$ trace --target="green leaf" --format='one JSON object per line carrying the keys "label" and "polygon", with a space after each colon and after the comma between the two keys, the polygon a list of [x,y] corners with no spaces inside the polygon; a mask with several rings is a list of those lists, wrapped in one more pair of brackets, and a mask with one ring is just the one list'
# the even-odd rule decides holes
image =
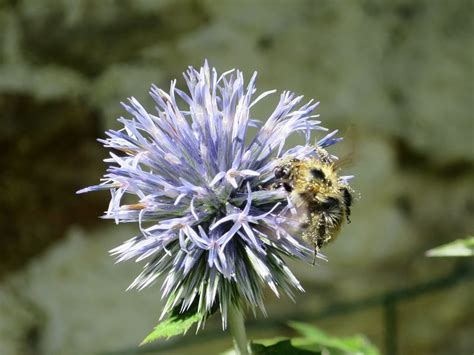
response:
{"label": "green leaf", "polygon": [[330,354],[354,354],[375,355],[379,354],[378,350],[364,337],[359,335],[351,337],[341,338],[328,335],[317,328],[309,324],[297,322],[290,322],[289,325],[300,333],[304,337],[294,339],[293,344],[299,348],[314,349],[315,345],[320,346],[320,348],[328,350]]}
{"label": "green leaf", "polygon": [[437,247],[429,250],[426,253],[427,256],[432,257],[459,257],[474,256],[474,236],[470,236],[464,239],[459,239],[454,241]]}
{"label": "green leaf", "polygon": [[[341,338],[328,335],[312,325],[298,322],[291,322],[289,325],[300,333],[302,337],[293,338],[279,337],[267,339],[262,339],[251,342],[252,354],[265,355],[269,354],[273,355],[288,354],[305,355],[314,354],[345,355],[379,355],[379,351],[363,336],[357,336]],[[222,355],[236,355],[235,350],[229,350]]]}
{"label": "green leaf", "polygon": [[168,313],[169,317],[157,325],[154,329],[140,344],[140,346],[161,338],[169,338],[176,335],[185,334],[187,331],[194,323],[202,321],[208,318],[218,310],[218,304],[216,301],[209,311],[203,313],[198,311],[199,302],[197,297],[189,307],[189,308],[183,312],[182,309],[182,302],[177,305]]}
{"label": "green leaf", "polygon": [[297,355],[315,355],[315,354],[319,355],[322,353],[318,350],[317,352],[303,349],[293,346],[291,339],[280,340],[273,344],[269,345],[265,345],[257,343],[251,343],[252,354],[259,355],[286,355],[290,354]]}
{"label": "green leaf", "polygon": [[199,313],[188,313],[183,314],[179,315],[172,315],[167,319],[158,324],[154,329],[139,345],[143,345],[151,342],[161,338],[167,338],[181,334],[183,334],[195,323],[200,321],[204,316],[203,314]]}

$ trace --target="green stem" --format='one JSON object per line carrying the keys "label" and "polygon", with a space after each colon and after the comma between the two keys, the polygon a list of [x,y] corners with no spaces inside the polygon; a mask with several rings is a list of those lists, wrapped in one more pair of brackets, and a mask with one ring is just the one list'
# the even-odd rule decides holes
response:
{"label": "green stem", "polygon": [[228,321],[230,330],[233,337],[235,350],[237,355],[250,355],[246,334],[243,315],[240,309],[236,305],[231,305],[228,310]]}

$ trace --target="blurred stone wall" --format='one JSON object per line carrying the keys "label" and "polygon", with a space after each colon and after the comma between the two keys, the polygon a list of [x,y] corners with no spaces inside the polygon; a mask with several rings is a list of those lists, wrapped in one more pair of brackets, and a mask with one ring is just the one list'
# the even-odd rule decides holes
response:
{"label": "blurred stone wall", "polygon": [[[152,82],[164,88],[189,65],[200,66],[205,58],[220,71],[238,67],[249,76],[253,70],[259,71],[258,89],[287,89],[321,101],[319,112],[326,128],[341,130],[347,141],[336,152],[353,155],[353,166],[346,169],[357,176],[353,186],[362,194],[354,209],[353,223],[345,228],[339,239],[324,251],[330,261],[315,269],[304,265],[294,265],[309,292],[297,296],[296,304],[269,296],[269,314],[276,317],[285,309],[314,312],[335,301],[350,301],[429,280],[444,275],[462,261],[425,259],[424,250],[473,232],[474,192],[473,94],[474,90],[473,1],[466,0],[448,1],[341,1],[222,1],[0,0],[0,163],[0,261],[0,354],[88,354],[105,351],[132,349],[156,322],[160,311],[160,294],[158,285],[141,293],[123,291],[139,269],[138,265],[114,266],[106,251],[132,235],[134,229],[115,227],[96,218],[107,207],[106,193],[75,197],[76,189],[96,183],[103,172],[106,152],[94,141],[123,114],[119,102],[133,95],[152,108],[147,92]],[[472,280],[398,305],[398,342],[399,354],[457,354],[473,352]],[[376,308],[318,322],[325,330],[344,336],[361,331],[383,348],[382,312]],[[276,99],[268,99],[255,114],[263,120]],[[201,353],[224,350],[231,342],[226,339]]]}

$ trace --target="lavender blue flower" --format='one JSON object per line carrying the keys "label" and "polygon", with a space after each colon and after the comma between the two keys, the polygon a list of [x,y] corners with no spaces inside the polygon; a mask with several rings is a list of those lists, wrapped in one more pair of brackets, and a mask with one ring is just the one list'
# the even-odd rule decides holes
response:
{"label": "lavender blue flower", "polygon": [[[196,303],[199,312],[207,313],[214,307],[219,306],[225,328],[229,305],[248,306],[254,311],[258,308],[265,313],[263,290],[266,285],[279,297],[280,290],[292,297],[294,289],[304,290],[287,265],[284,256],[311,262],[313,250],[301,240],[299,235],[291,235],[296,223],[287,212],[292,206],[287,194],[279,189],[267,189],[275,180],[273,171],[278,161],[289,157],[304,158],[314,153],[315,146],[325,147],[338,141],[333,132],[311,145],[311,131],[324,130],[313,113],[319,102],[311,101],[300,106],[303,97],[286,91],[282,93],[275,109],[265,123],[253,118],[252,109],[258,102],[275,91],[267,91],[254,98],[256,72],[245,87],[242,72],[232,70],[220,75],[206,63],[198,70],[190,67],[184,76],[189,92],[176,89],[176,81],[172,81],[169,93],[153,85],[150,94],[157,105],[155,113],[148,113],[134,97],[121,104],[132,117],[117,120],[123,125],[123,129],[106,131],[107,138],[99,141],[111,150],[107,163],[111,164],[100,184],[77,191],[81,193],[99,190],[110,190],[111,200],[104,217],[114,219],[116,223],[137,222],[139,231],[136,236],[110,252],[120,261],[149,259],[143,271],[129,287],[141,289],[155,282],[159,276],[163,276],[162,297],[167,300],[162,317],[178,306],[183,313]],[[296,132],[304,137],[305,144],[285,150],[286,139]],[[135,201],[123,202],[125,194],[129,195]]]}

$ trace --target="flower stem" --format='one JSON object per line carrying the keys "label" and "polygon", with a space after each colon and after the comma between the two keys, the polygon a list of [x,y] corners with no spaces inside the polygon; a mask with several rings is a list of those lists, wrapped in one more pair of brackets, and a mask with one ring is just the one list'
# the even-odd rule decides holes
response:
{"label": "flower stem", "polygon": [[228,310],[228,318],[229,326],[231,333],[233,337],[235,350],[237,355],[249,355],[249,351],[245,328],[243,315],[240,309],[235,305],[231,305]]}

